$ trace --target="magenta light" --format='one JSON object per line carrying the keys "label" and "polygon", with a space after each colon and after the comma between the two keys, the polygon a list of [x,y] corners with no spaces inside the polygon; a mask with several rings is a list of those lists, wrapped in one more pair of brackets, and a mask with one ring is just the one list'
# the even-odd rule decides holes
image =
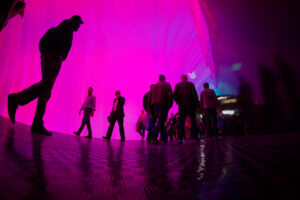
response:
{"label": "magenta light", "polygon": [[[45,117],[45,126],[51,130],[70,134],[79,127],[81,120],[78,111],[87,93],[88,86],[92,86],[97,100],[97,106],[95,114],[91,121],[94,137],[104,136],[108,127],[107,117],[111,110],[115,91],[120,90],[122,96],[126,97],[124,126],[127,139],[139,139],[140,137],[135,130],[135,126],[138,116],[142,109],[142,97],[149,89],[150,84],[157,82],[158,74],[164,74],[173,87],[180,79],[181,74],[191,73],[192,80],[200,90],[204,81],[215,82],[215,75],[211,44],[206,22],[197,0],[145,0],[141,1],[131,0],[28,0],[22,21],[19,17],[13,18],[0,34],[0,95],[1,99],[0,108],[0,114],[7,117],[7,93],[16,92],[25,88],[41,79],[40,58],[38,47],[39,40],[48,29],[59,24],[62,20],[70,17],[74,14],[81,15],[84,23],[74,36],[73,45],[67,59],[64,63],[54,86],[51,98],[48,105]],[[36,101],[18,109],[16,120],[31,125],[34,114]],[[118,125],[116,124],[113,134],[113,138],[119,139]],[[176,112],[176,106],[172,111]]]}

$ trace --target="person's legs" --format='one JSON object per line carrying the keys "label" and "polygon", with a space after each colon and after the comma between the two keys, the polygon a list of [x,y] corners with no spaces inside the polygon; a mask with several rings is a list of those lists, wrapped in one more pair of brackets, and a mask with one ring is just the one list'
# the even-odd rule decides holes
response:
{"label": "person's legs", "polygon": [[[165,142],[169,141],[168,140],[167,130],[165,124],[164,122],[162,129],[161,130],[161,139],[160,140],[164,142]],[[165,118],[166,120],[166,117]]]}
{"label": "person's legs", "polygon": [[160,115],[161,111],[159,105],[154,105],[153,108],[154,112],[157,117],[156,119],[157,121],[158,122],[154,121],[156,122],[153,132],[152,137],[152,141],[157,141],[157,139],[159,131],[159,123],[158,123],[161,117],[160,118],[161,114]]}
{"label": "person's legs", "polygon": [[92,109],[85,109],[85,113],[84,113],[86,120],[85,119],[88,131],[88,137],[92,137],[92,133],[90,121],[90,117],[91,115]]}
{"label": "person's legs", "polygon": [[206,137],[210,137],[211,122],[210,117],[209,109],[204,109],[203,115],[204,129],[204,136]]}
{"label": "person's legs", "polygon": [[147,140],[148,142],[152,140],[154,127],[155,126],[155,122],[153,118],[154,117],[149,117],[149,121],[148,130]]}
{"label": "person's legs", "polygon": [[43,117],[45,113],[48,100],[50,99],[51,93],[52,88],[57,75],[57,73],[50,73],[48,77],[42,80],[42,84],[45,86],[41,89],[45,91],[39,96],[37,105],[34,119],[31,127],[31,131],[34,132],[43,134],[47,135],[51,135],[51,132],[47,131],[44,127]]}
{"label": "person's legs", "polygon": [[38,126],[43,126],[43,117],[45,113],[46,109],[46,107],[47,103],[50,98],[51,94],[51,91],[46,91],[48,92],[43,92],[45,93],[41,95],[38,99],[35,115],[33,122],[33,125]]}
{"label": "person's legs", "polygon": [[182,106],[179,106],[179,127],[178,136],[179,140],[183,140],[184,139],[185,131],[185,123],[187,111],[186,112],[186,107]]}
{"label": "person's legs", "polygon": [[142,140],[144,140],[145,134],[145,127],[142,122],[140,125],[140,131],[139,132],[142,137]]}
{"label": "person's legs", "polygon": [[86,123],[85,118],[83,117],[81,125],[78,131],[73,133],[77,134],[75,135],[80,135]]}
{"label": "person's legs", "polygon": [[215,108],[210,108],[205,110],[206,118],[205,116],[206,122],[205,127],[207,130],[208,134],[210,137],[215,136],[219,135],[218,134],[217,123],[217,112]]}
{"label": "person's legs", "polygon": [[110,125],[107,131],[106,138],[109,139],[111,138],[112,133],[115,123],[117,120],[115,116],[114,115],[113,113],[111,116],[110,123]]}
{"label": "person's legs", "polygon": [[123,117],[119,118],[118,118],[117,122],[118,121],[119,128],[121,139],[123,142],[125,139],[124,129],[123,122]]}
{"label": "person's legs", "polygon": [[11,121],[14,123],[15,119],[15,115],[18,105],[24,105],[39,97],[34,120],[33,122],[33,126],[43,129],[43,116],[45,112],[47,102],[51,95],[51,91],[55,81],[60,69],[62,62],[61,57],[53,54],[41,55],[42,77],[41,81],[18,93],[14,94],[9,94],[8,99],[8,110]]}
{"label": "person's legs", "polygon": [[157,119],[157,123],[154,129],[153,138],[154,141],[157,141],[158,135],[160,131],[161,133],[163,138],[164,136],[165,138],[165,130],[164,123],[165,125],[166,116],[167,112],[165,107],[162,105],[154,105],[155,115],[156,113]]}
{"label": "person's legs", "polygon": [[212,127],[212,132],[213,136],[218,136],[217,120],[217,110],[218,109],[215,108],[211,109],[211,113]]}
{"label": "person's legs", "polygon": [[27,104],[33,100],[39,97],[38,103],[37,105],[35,119],[36,117],[37,121],[41,120],[45,112],[46,104],[50,97],[51,91],[51,89],[45,88],[47,84],[45,80],[43,80],[18,93],[14,94],[9,94],[8,97],[8,110],[11,121],[14,123],[15,119],[15,115],[17,107],[20,105],[22,106]]}
{"label": "person's legs", "polygon": [[192,107],[189,107],[188,110],[188,114],[190,118],[191,122],[191,130],[190,135],[192,139],[197,139],[198,137],[198,133],[196,121],[196,109]]}
{"label": "person's legs", "polygon": [[[43,124],[43,117],[45,113],[47,103],[51,96],[51,92],[56,79],[60,69],[62,62],[61,57],[56,55],[51,54],[41,55],[42,67],[42,76],[41,87],[40,89],[42,92],[39,96],[38,102],[35,115],[33,124],[37,124],[38,125]],[[30,96],[30,91],[29,91],[27,95]]]}

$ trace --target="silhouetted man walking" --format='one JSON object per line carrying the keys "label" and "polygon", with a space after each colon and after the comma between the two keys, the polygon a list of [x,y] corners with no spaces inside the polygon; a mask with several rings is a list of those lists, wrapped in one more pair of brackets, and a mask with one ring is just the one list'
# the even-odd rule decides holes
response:
{"label": "silhouetted man walking", "polygon": [[82,123],[78,131],[73,133],[78,136],[79,136],[83,129],[86,124],[88,131],[88,136],[86,136],[84,137],[91,138],[92,138],[92,133],[90,121],[90,116],[93,116],[94,114],[96,103],[96,97],[92,95],[93,91],[93,88],[91,87],[89,87],[88,92],[88,96],[86,97],[84,102],[79,112],[79,116],[80,115],[82,110],[84,111],[84,115],[82,121]]}
{"label": "silhouetted man walking", "polygon": [[151,88],[149,97],[150,101],[150,105],[153,107],[155,114],[157,117],[157,122],[154,130],[152,143],[153,142],[155,144],[159,144],[159,141],[157,140],[159,132],[161,133],[161,137],[163,141],[163,142],[167,142],[167,136],[165,124],[169,109],[171,108],[173,104],[172,89],[169,83],[165,82],[165,76],[160,74],[159,78],[159,82],[157,83]]}
{"label": "silhouetted man walking", "polygon": [[199,104],[198,96],[194,85],[192,82],[187,81],[187,76],[182,74],[181,78],[181,82],[175,85],[174,95],[174,99],[177,104],[179,107],[179,124],[180,122],[179,129],[179,137],[180,143],[182,143],[184,138],[185,132],[185,124],[186,116],[189,115],[191,120],[192,129],[191,136],[193,139],[197,139],[197,128],[195,119],[196,117],[196,109]]}
{"label": "silhouetted man walking", "polygon": [[116,97],[113,102],[113,108],[109,117],[110,126],[108,128],[106,136],[103,137],[103,139],[110,140],[115,123],[117,121],[119,125],[120,134],[121,138],[121,141],[125,141],[124,126],[123,127],[124,113],[124,109],[123,109],[125,102],[125,98],[121,96],[120,95],[120,91],[116,91],[115,96],[116,94]]}
{"label": "silhouetted man walking", "polygon": [[31,131],[34,132],[49,136],[53,134],[44,128],[43,121],[43,117],[46,109],[46,105],[51,95],[51,91],[57,76],[60,70],[62,63],[66,58],[71,47],[73,38],[73,32],[77,31],[83,22],[80,16],[75,15],[70,19],[64,20],[61,24],[54,28],[49,29],[39,42],[39,47],[41,54],[42,78],[40,82],[33,85],[19,93],[13,94],[8,94],[8,110],[9,116],[12,122],[15,123],[15,116],[18,105],[25,105],[38,97],[38,101],[35,115],[33,123],[31,127]]}
{"label": "silhouetted man walking", "polygon": [[204,83],[204,90],[201,92],[200,97],[200,105],[203,112],[204,117],[205,131],[205,136],[218,136],[217,121],[217,107],[220,107],[219,102],[214,91],[215,90],[210,89],[208,83]]}

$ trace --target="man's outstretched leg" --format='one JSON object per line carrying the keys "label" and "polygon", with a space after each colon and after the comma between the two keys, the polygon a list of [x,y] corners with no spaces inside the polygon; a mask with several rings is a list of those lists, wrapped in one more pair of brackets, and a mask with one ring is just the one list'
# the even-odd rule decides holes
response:
{"label": "man's outstretched leg", "polygon": [[15,123],[15,116],[18,105],[25,105],[35,99],[39,97],[38,101],[34,120],[30,131],[43,134],[48,136],[53,135],[43,127],[43,117],[45,113],[47,103],[50,98],[52,89],[60,68],[61,64],[61,58],[57,56],[45,55],[41,55],[42,65],[42,81],[41,81],[18,93],[14,94],[9,94],[8,99],[8,112],[12,123]]}
{"label": "man's outstretched leg", "polygon": [[40,133],[51,137],[52,133],[48,131],[44,128],[43,121],[43,117],[45,113],[47,103],[50,98],[51,91],[50,93],[50,91],[45,93],[40,97],[38,98],[38,102],[37,104],[36,111],[32,126],[31,127],[31,131],[36,133]]}
{"label": "man's outstretched leg", "polygon": [[11,94],[8,95],[8,112],[10,119],[13,122],[11,123],[15,123],[15,117],[16,111],[19,105],[23,106],[24,105],[39,97],[44,91],[46,86],[45,81],[43,81],[43,80],[39,82],[20,92],[19,93]]}

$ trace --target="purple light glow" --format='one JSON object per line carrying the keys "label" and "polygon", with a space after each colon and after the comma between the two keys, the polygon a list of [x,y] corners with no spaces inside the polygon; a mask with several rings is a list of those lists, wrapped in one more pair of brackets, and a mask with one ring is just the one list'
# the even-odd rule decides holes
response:
{"label": "purple light glow", "polygon": [[[63,64],[59,75],[54,86],[44,119],[46,128],[59,132],[70,133],[79,128],[83,116],[78,116],[78,112],[85,97],[89,86],[93,87],[97,102],[95,115],[91,121],[94,138],[104,136],[108,127],[107,117],[111,110],[115,91],[120,90],[122,96],[126,97],[124,126],[126,139],[140,139],[135,130],[135,125],[142,108],[142,97],[149,90],[150,84],[157,82],[159,74],[164,74],[173,87],[180,79],[180,74],[195,73],[196,77],[192,80],[198,89],[202,89],[203,81],[215,82],[215,74],[211,43],[206,22],[197,0],[145,0],[141,1],[127,0],[66,0],[62,1],[58,0],[27,0],[24,18],[22,20],[18,17],[12,19],[6,27],[0,34],[0,85],[0,96],[2,100],[0,104],[0,114],[7,117],[7,93],[20,91],[41,79],[40,58],[38,47],[39,40],[48,29],[59,24],[63,20],[77,14],[81,15],[84,22],[79,31],[74,33],[73,44],[67,59]],[[36,100],[28,105],[18,108],[16,120],[30,125],[34,116]],[[119,139],[119,131],[116,123],[112,138]],[[83,135],[87,134],[85,129]]]}

